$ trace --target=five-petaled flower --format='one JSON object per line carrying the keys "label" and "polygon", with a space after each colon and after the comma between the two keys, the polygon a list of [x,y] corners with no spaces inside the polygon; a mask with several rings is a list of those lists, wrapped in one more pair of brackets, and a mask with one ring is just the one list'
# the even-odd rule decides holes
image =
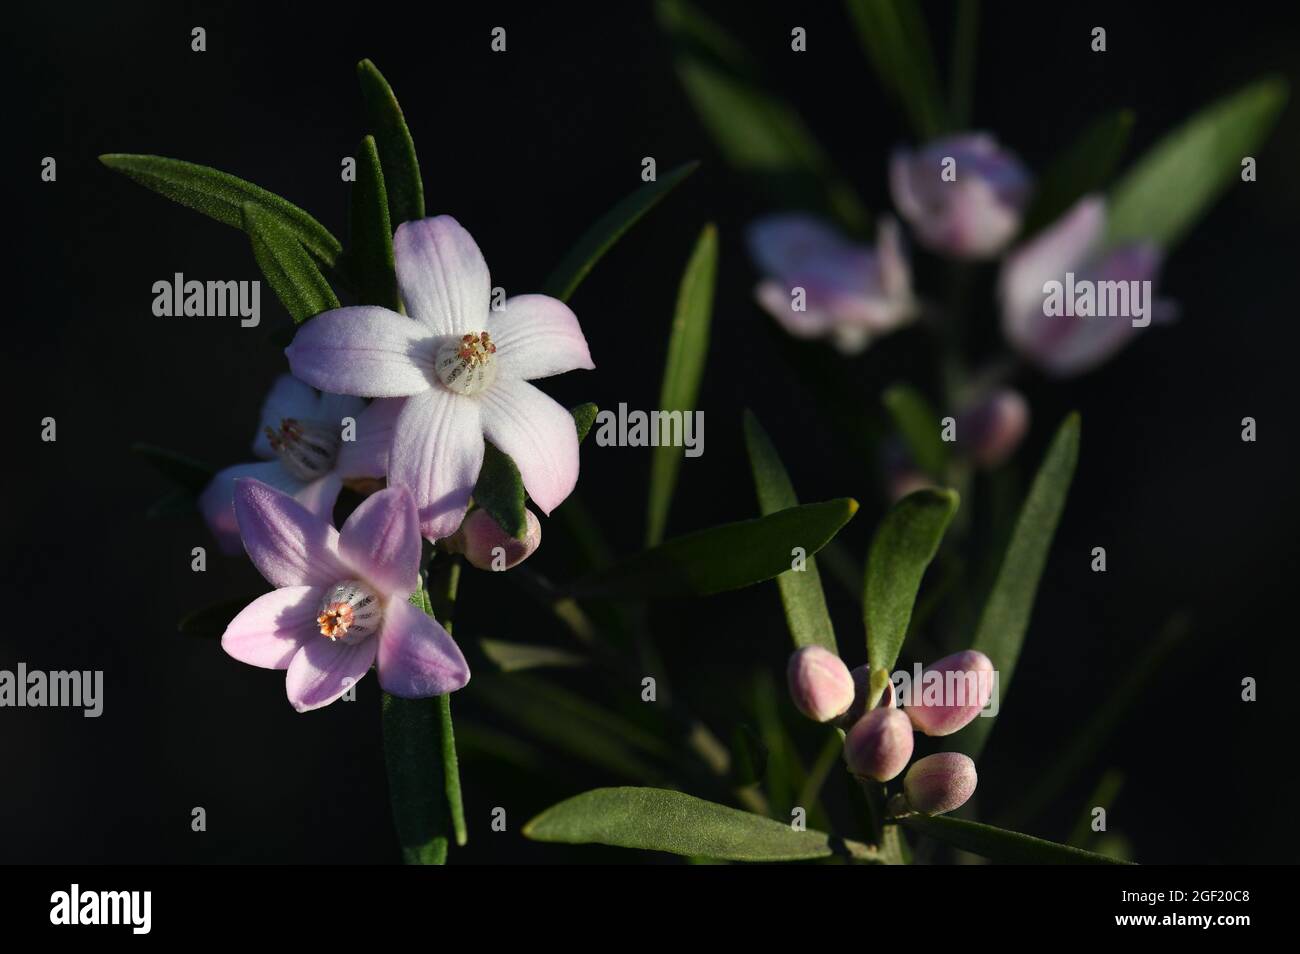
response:
{"label": "five-petaled flower", "polygon": [[420,698],[444,694],[461,688],[469,681],[469,667],[455,642],[443,627],[407,600],[418,587],[421,544],[415,505],[408,491],[397,486],[374,493],[357,508],[339,531],[284,493],[253,479],[241,478],[235,482],[235,509],[245,548],[255,566],[277,589],[255,600],[231,621],[222,638],[222,648],[235,659],[260,667],[287,670],[286,687],[289,700],[299,712],[320,708],[338,699],[375,664],[382,689],[403,698]]}
{"label": "five-petaled flower", "polygon": [[388,463],[388,483],[409,488],[417,502],[422,535],[434,541],[454,533],[464,516],[483,461],[485,437],[514,460],[530,498],[547,514],[569,495],[576,483],[579,466],[576,429],[570,413],[527,381],[594,365],[576,317],[564,303],[541,294],[510,297],[499,312],[490,308],[492,290],[487,265],[472,236],[449,215],[402,223],[394,237],[396,276],[408,317],[376,306],[345,307],[320,314],[301,328],[286,352],[294,375],[322,390],[376,398],[380,412],[396,415]]}

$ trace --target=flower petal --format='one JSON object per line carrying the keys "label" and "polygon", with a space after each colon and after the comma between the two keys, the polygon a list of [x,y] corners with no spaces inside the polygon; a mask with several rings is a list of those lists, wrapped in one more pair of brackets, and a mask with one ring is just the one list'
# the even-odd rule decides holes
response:
{"label": "flower petal", "polygon": [[406,399],[402,398],[376,399],[356,416],[355,440],[341,443],[335,471],[345,479],[368,477],[379,478],[387,476],[389,452],[392,442],[396,420]]}
{"label": "flower petal", "polygon": [[264,577],[276,587],[303,585],[329,585],[347,577],[347,571],[338,555],[338,532],[328,523],[286,494],[254,479],[240,478],[235,483],[234,504],[240,532],[251,560]]}
{"label": "flower petal", "polygon": [[[464,516],[482,465],[484,448],[479,399],[455,394],[439,386],[408,399],[403,405],[396,423],[389,464],[389,483],[409,489],[417,505],[422,535],[432,541],[454,533]],[[489,391],[495,390],[503,383],[499,381]]]}
{"label": "flower petal", "polygon": [[545,295],[531,294],[512,297],[505,302],[503,311],[489,313],[487,328],[496,347],[496,357],[500,373],[516,379],[530,380],[554,375],[577,369],[594,370],[588,346],[575,315],[565,303]]}
{"label": "flower petal", "polygon": [[254,600],[231,621],[222,637],[221,644],[224,651],[238,661],[268,669],[286,669],[297,652],[313,635],[320,637],[315,623],[323,591],[317,586],[291,586],[275,590]]}
{"label": "flower petal", "polygon": [[532,385],[523,381],[499,379],[480,395],[483,434],[513,459],[519,469],[526,491],[547,515],[566,498],[576,485],[579,469],[578,441],[573,416],[555,401]]}
{"label": "flower petal", "polygon": [[463,688],[470,679],[469,667],[460,649],[444,628],[421,610],[407,602],[394,599],[386,609],[383,629],[379,635],[378,668],[380,685],[387,692],[403,698],[422,698],[444,694]]}
{"label": "flower petal", "polygon": [[401,223],[393,239],[397,280],[407,312],[437,335],[458,335],[482,330],[488,318],[491,288],[487,265],[474,239],[453,217],[444,215]]}
{"label": "flower petal", "polygon": [[293,375],[324,391],[368,397],[397,397],[417,393],[428,388],[433,380],[434,343],[428,329],[407,317],[376,306],[355,306],[328,311],[311,319],[300,328],[286,352]]}
{"label": "flower petal", "polygon": [[373,637],[351,645],[320,637],[307,642],[290,661],[286,677],[286,689],[289,700],[299,712],[314,710],[335,701],[362,678],[374,662],[378,648],[378,640]]}
{"label": "flower petal", "polygon": [[217,541],[220,550],[227,555],[240,555],[245,551],[234,509],[235,482],[240,478],[252,478],[290,494],[296,494],[306,487],[303,481],[289,473],[278,460],[235,465],[217,472],[198,497],[197,504],[204,519]]}
{"label": "flower petal", "polygon": [[813,262],[842,253],[848,245],[844,237],[828,224],[815,217],[797,213],[766,216],[752,223],[746,234],[751,253],[761,271],[784,281]]}
{"label": "flower petal", "polygon": [[397,594],[406,599],[419,585],[419,565],[421,546],[420,528],[413,498],[405,487],[391,487],[371,495],[354,511],[340,530],[339,545],[340,554],[363,578],[381,589],[384,596]]}
{"label": "flower petal", "polygon": [[287,418],[300,419],[311,419],[315,416],[319,401],[319,395],[313,388],[287,373],[277,377],[263,404],[260,415],[258,430],[253,443],[253,451],[260,458],[270,460],[277,456],[270,443],[267,430],[278,431],[282,420]]}

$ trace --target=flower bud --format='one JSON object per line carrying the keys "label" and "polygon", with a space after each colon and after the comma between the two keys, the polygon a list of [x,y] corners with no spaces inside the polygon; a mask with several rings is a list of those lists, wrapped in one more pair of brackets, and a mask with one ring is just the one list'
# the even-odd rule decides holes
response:
{"label": "flower bud", "polygon": [[948,736],[970,723],[988,703],[992,695],[996,675],[989,657],[976,650],[967,650],[946,657],[932,664],[923,671],[920,684],[910,686],[910,700],[905,698],[906,712],[915,728],[928,736]]}
{"label": "flower bud", "polygon": [[790,657],[787,672],[789,690],[794,704],[801,713],[817,722],[827,722],[842,714],[851,706],[854,700],[854,680],[846,666],[837,655],[819,646],[804,646]]}
{"label": "flower bud", "polygon": [[456,533],[444,541],[444,545],[449,551],[462,553],[472,566],[486,570],[504,570],[512,568],[530,556],[540,545],[541,530],[539,520],[531,510],[525,509],[526,523],[525,537],[521,540],[510,536],[484,509],[478,508],[469,513]]}
{"label": "flower bud", "polygon": [[[855,693],[853,702],[848,710],[835,720],[836,724],[847,731],[851,727],[866,714],[868,702],[871,694],[870,679],[871,670],[869,665],[862,665],[850,671],[854,681]],[[896,689],[891,681],[886,681],[883,693],[877,702],[876,707],[896,707],[898,703]]]}
{"label": "flower bud", "polygon": [[903,780],[904,791],[909,807],[915,811],[931,815],[947,813],[961,807],[974,793],[977,783],[977,774],[974,762],[965,754],[953,752],[941,752],[922,758],[911,766]]}
{"label": "flower bud", "polygon": [[897,150],[890,161],[890,190],[896,207],[924,245],[938,252],[962,259],[986,259],[998,254],[1017,233],[1031,186],[1030,177],[1021,163],[986,133],[968,133],[934,140],[915,152]]}
{"label": "flower bud", "polygon": [[1029,408],[1023,396],[1013,389],[1003,389],[994,393],[981,402],[958,415],[957,434],[959,447],[977,467],[988,469],[996,468],[1013,453],[1029,428]]}
{"label": "flower bud", "polygon": [[850,729],[845,740],[844,758],[853,774],[884,782],[893,779],[905,768],[913,752],[913,734],[910,722],[900,709],[889,707],[878,707],[871,710]]}

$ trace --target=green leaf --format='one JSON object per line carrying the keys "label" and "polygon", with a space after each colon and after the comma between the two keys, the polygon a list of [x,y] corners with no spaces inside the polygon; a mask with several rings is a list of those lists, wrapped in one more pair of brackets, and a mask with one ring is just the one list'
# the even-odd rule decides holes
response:
{"label": "green leaf", "polygon": [[700,166],[699,160],[684,163],[655,181],[646,183],[620,201],[587,230],[546,281],[543,292],[567,302],[595,265],[631,227]]}
{"label": "green leaf", "polygon": [[245,230],[249,236],[254,256],[261,271],[296,324],[300,324],[310,318],[325,311],[338,308],[339,302],[329,284],[297,238],[258,205],[246,203],[243,208]]}
{"label": "green leaf", "polygon": [[898,823],[910,829],[960,849],[995,861],[1013,864],[1049,864],[1100,865],[1127,864],[1124,861],[1024,834],[980,823],[944,816],[914,814],[900,817]]}
{"label": "green leaf", "polygon": [[213,478],[217,468],[181,453],[146,443],[136,443],[131,446],[131,451],[149,462],[162,476],[195,495],[201,492]]}
{"label": "green leaf", "polygon": [[872,670],[891,671],[903,644],[922,579],[959,504],[958,494],[951,490],[923,489],[908,495],[894,505],[884,517],[872,541],[865,575],[864,598],[864,618],[867,635],[867,659]]}
{"label": "green leaf", "polygon": [[801,548],[806,557],[815,554],[857,512],[857,502],[847,498],[790,508],[756,519],[725,524],[678,537],[582,579],[571,588],[573,596],[676,597],[708,595],[764,582],[792,568],[793,548]]}
{"label": "green leaf", "polygon": [[[509,534],[517,539],[525,539],[527,528],[525,509],[526,493],[519,470],[512,459],[489,441],[485,441],[484,459],[473,494],[474,502],[484,510]],[[579,441],[584,440],[598,412],[595,404],[585,403],[572,409]]]}
{"label": "green leaf", "polygon": [[590,661],[583,656],[553,647],[532,645],[485,638],[478,643],[486,656],[503,672],[511,672],[542,668],[564,668],[586,666]]}
{"label": "green leaf", "polygon": [[414,144],[401,109],[391,88],[372,61],[363,58],[357,65],[357,74],[366,108],[369,127],[376,141],[387,191],[389,218],[394,227],[402,222],[422,219],[425,215],[423,187]]}
{"label": "green leaf", "polygon": [[761,862],[802,860],[826,857],[838,853],[851,853],[864,858],[875,855],[867,846],[847,843],[838,851],[830,836],[817,831],[796,831],[788,824],[665,789],[625,787],[595,789],[569,799],[542,812],[523,827],[524,836],[537,841],[576,844],[592,843],[723,860]]}
{"label": "green leaf", "polygon": [[[1077,413],[1068,416],[1058,430],[1035,477],[1021,510],[992,590],[981,614],[972,647],[988,656],[998,675],[996,690],[999,694],[999,707],[1004,706],[1030,620],[1039,582],[1045,566],[1053,537],[1063,511],[1079,454],[1080,420]],[[977,759],[997,718],[977,718],[954,737],[954,748]]]}
{"label": "green leaf", "polygon": [[858,197],[836,169],[804,123],[796,109],[768,91],[758,78],[756,69],[726,31],[683,0],[661,0],[656,7],[660,24],[673,42],[676,69],[698,116],[729,163],[750,178],[768,202],[778,196],[795,206],[813,206],[836,215],[848,228],[861,231],[869,218]]}
{"label": "green leaf", "polygon": [[1054,160],[1037,185],[1021,231],[1021,241],[1053,223],[1083,197],[1104,187],[1117,167],[1127,145],[1134,122],[1134,112],[1126,109],[1112,112],[1097,119]]}
{"label": "green leaf", "polygon": [[914,463],[931,477],[942,478],[947,468],[949,453],[948,445],[942,439],[939,417],[921,394],[909,386],[900,384],[888,388],[882,395],[882,402],[891,416]]}
{"label": "green leaf", "polygon": [[[830,619],[815,558],[808,556],[803,572],[787,569],[776,578],[789,630],[796,646],[818,645],[838,654],[833,626]],[[799,504],[792,484],[778,453],[755,416],[746,409],[743,421],[745,440],[761,513],[766,516]]]}
{"label": "green leaf", "polygon": [[259,206],[285,230],[295,236],[312,255],[327,265],[333,266],[342,250],[341,243],[310,214],[276,195],[238,178],[205,166],[152,155],[104,154],[99,157],[103,164],[128,176],[151,190],[227,225],[243,228],[243,206],[250,202]]}
{"label": "green leaf", "polygon": [[[659,407],[663,412],[681,413],[677,441],[667,440],[662,432],[652,454],[646,539],[647,547],[662,541],[673,494],[684,451],[684,437],[687,418],[694,412],[707,357],[718,253],[717,230],[709,223],[701,232],[680,282],[661,388]],[[664,427],[672,428],[671,423],[663,423]]]}
{"label": "green leaf", "polygon": [[357,159],[357,179],[352,187],[350,215],[350,246],[345,256],[347,270],[353,276],[359,304],[380,306],[396,312],[403,311],[397,288],[389,209],[384,176],[374,138],[368,135],[359,143]]}
{"label": "green leaf", "polygon": [[1242,159],[1253,154],[1265,141],[1288,97],[1288,84],[1279,77],[1259,81],[1215,102],[1158,143],[1112,189],[1108,211],[1107,245],[1134,241],[1153,241],[1165,247],[1173,245],[1228,186],[1239,179]]}
{"label": "green leaf", "polygon": [[883,86],[901,102],[917,136],[924,141],[933,138],[949,126],[927,27],[918,0],[848,0],[848,12],[857,29],[861,41]]}
{"label": "green leaf", "polygon": [[954,26],[949,85],[949,98],[950,120],[952,128],[963,129],[969,128],[975,78],[975,70],[979,39],[979,0],[958,0]]}

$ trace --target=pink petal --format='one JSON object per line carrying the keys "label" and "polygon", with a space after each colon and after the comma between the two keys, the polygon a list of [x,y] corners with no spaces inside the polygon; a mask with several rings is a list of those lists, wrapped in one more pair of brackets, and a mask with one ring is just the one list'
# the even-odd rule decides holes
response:
{"label": "pink petal", "polygon": [[483,330],[488,319],[491,290],[488,268],[481,252],[471,235],[452,217],[445,215],[404,223],[399,226],[393,240],[397,279],[406,311],[436,335],[459,335]]}
{"label": "pink petal", "polygon": [[380,685],[385,691],[403,698],[421,698],[445,694],[463,688],[470,679],[469,667],[458,646],[444,628],[421,610],[404,601],[394,599],[385,610],[385,621],[379,637],[378,668]]}
{"label": "pink petal", "polygon": [[291,586],[275,590],[254,600],[231,621],[222,637],[221,645],[225,652],[238,661],[268,669],[285,669],[301,647],[314,636],[319,637],[316,621],[323,590],[313,586]]}
{"label": "pink petal", "polygon": [[291,369],[298,378],[324,391],[368,397],[397,397],[417,393],[428,388],[432,380],[435,343],[427,328],[415,321],[379,307],[355,306],[326,312],[313,318],[300,328],[286,352]]}
{"label": "pink petal", "polygon": [[559,404],[532,385],[522,381],[499,379],[480,395],[483,434],[513,459],[519,469],[525,488],[544,513],[548,514],[566,498],[576,485],[579,469],[578,441],[572,415]]}
{"label": "pink petal", "polygon": [[750,250],[760,270],[766,274],[783,280],[812,262],[841,253],[849,244],[841,234],[817,218],[801,214],[780,214],[759,219],[748,228],[747,237]]}
{"label": "pink petal", "polygon": [[380,588],[384,596],[397,594],[404,599],[419,587],[419,563],[421,546],[420,527],[413,498],[405,487],[393,487],[372,494],[352,514],[341,529],[339,540],[340,554],[362,578]]}
{"label": "pink petal", "polygon": [[253,445],[254,454],[269,461],[277,456],[270,444],[266,431],[267,427],[276,432],[285,418],[304,419],[313,419],[319,402],[318,393],[308,385],[289,374],[281,374],[275,381],[262,406],[258,429]]}
{"label": "pink petal", "polygon": [[330,524],[287,495],[254,479],[241,478],[236,481],[234,500],[237,519],[245,547],[253,563],[266,579],[276,587],[303,585],[328,585],[347,578],[348,572],[338,556],[338,534]]}
{"label": "pink petal", "polygon": [[487,328],[497,349],[496,355],[500,373],[516,379],[530,380],[558,374],[577,369],[594,369],[586,340],[575,315],[564,303],[544,295],[519,295],[508,299],[502,312],[489,313]]}
{"label": "pink petal", "polygon": [[[405,401],[397,420],[389,465],[389,483],[408,488],[417,504],[422,535],[432,541],[454,533],[463,519],[482,464],[484,448],[479,399],[452,393],[440,385]],[[499,380],[489,391],[493,391],[502,385]]]}
{"label": "pink petal", "polygon": [[396,421],[406,398],[376,399],[356,416],[355,440],[342,442],[335,470],[345,479],[363,478],[382,478],[387,475],[389,453],[393,438]]}
{"label": "pink petal", "polygon": [[335,701],[360,680],[374,663],[379,642],[373,637],[352,645],[331,641],[318,634],[318,638],[306,642],[289,663],[286,679],[286,689],[289,700],[299,712],[314,710]]}
{"label": "pink petal", "polygon": [[199,496],[197,502],[200,512],[217,541],[220,550],[227,555],[240,555],[245,551],[235,513],[234,502],[235,483],[240,478],[253,478],[287,493],[296,494],[306,486],[301,480],[288,472],[278,460],[235,465],[219,471]]}

